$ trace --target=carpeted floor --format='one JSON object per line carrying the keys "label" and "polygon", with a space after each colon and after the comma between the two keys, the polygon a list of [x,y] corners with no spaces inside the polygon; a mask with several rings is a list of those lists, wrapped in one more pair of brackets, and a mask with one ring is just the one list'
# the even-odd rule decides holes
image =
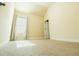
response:
{"label": "carpeted floor", "polygon": [[8,43],[1,47],[0,48],[0,55],[5,56],[79,56],[79,43],[64,42],[63,41],[49,40],[26,40],[22,41],[12,41]]}

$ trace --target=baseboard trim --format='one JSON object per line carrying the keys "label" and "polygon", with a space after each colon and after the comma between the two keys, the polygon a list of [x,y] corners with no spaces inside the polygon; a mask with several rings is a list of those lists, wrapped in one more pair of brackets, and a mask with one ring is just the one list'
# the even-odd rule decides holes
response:
{"label": "baseboard trim", "polygon": [[79,44],[79,37],[51,37],[52,40],[57,40],[62,41],[73,42],[78,42]]}
{"label": "baseboard trim", "polygon": [[43,40],[45,38],[43,37],[30,37],[29,40]]}

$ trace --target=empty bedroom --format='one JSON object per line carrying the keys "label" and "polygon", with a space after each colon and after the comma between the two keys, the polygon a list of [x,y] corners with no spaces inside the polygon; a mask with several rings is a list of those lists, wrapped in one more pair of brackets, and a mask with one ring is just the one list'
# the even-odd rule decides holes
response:
{"label": "empty bedroom", "polygon": [[0,56],[79,56],[79,2],[0,2]]}

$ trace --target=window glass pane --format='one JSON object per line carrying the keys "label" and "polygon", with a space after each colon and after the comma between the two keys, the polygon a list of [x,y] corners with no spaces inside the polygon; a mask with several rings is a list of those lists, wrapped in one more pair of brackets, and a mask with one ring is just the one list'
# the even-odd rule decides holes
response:
{"label": "window glass pane", "polygon": [[26,26],[27,20],[26,22],[27,18],[26,17],[22,17],[18,16],[16,20],[16,26],[15,30],[16,28],[16,33],[25,33],[26,31]]}

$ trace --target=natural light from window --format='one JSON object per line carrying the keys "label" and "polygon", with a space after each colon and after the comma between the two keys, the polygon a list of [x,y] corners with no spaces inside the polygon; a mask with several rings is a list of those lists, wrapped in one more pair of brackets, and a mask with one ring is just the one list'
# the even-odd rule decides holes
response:
{"label": "natural light from window", "polygon": [[16,23],[16,33],[25,33],[26,32],[26,28],[27,18],[25,17],[17,16]]}
{"label": "natural light from window", "polygon": [[31,42],[27,41],[23,40],[25,41],[16,41],[15,44],[16,42],[16,47],[19,48],[26,47],[35,46],[37,45]]}

